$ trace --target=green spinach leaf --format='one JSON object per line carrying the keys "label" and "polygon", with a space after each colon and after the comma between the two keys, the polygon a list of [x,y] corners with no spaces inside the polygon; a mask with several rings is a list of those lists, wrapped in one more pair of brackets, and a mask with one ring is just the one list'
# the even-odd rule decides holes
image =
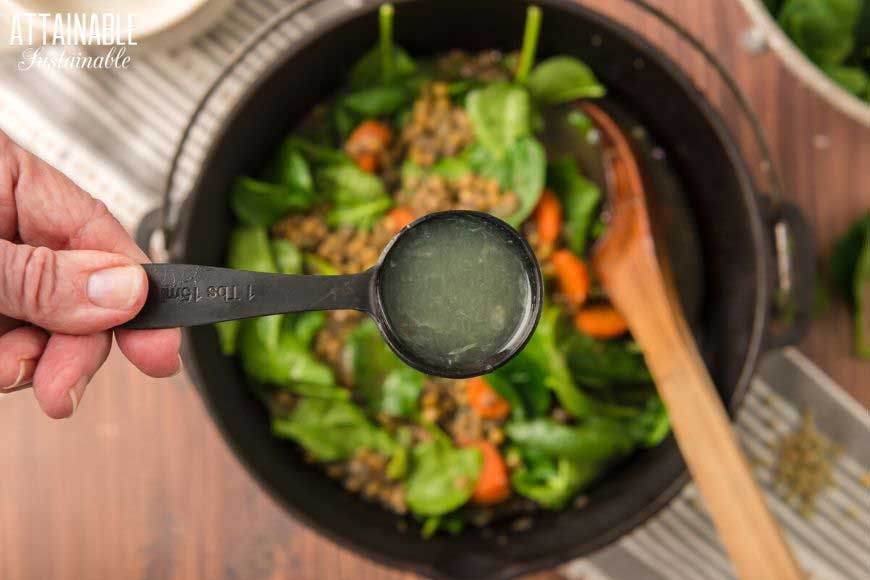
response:
{"label": "green spinach leaf", "polygon": [[349,362],[352,377],[355,385],[363,388],[368,385],[379,385],[383,383],[389,373],[396,369],[401,368],[402,364],[385,343],[373,321],[366,319],[349,333],[342,354],[343,359]]}
{"label": "green spinach leaf", "polygon": [[341,97],[338,105],[346,109],[361,119],[389,116],[408,105],[414,99],[414,92],[407,86],[399,84],[379,85],[356,90]]}
{"label": "green spinach leaf", "polygon": [[544,418],[527,421],[512,421],[507,424],[506,431],[510,439],[518,446],[544,455],[588,462],[599,462],[622,456],[631,451],[635,443],[633,436],[624,427],[620,422],[602,417],[589,417],[578,426],[569,426]]}
{"label": "green spinach leaf", "polygon": [[265,228],[250,226],[238,226],[231,231],[229,242],[227,260],[227,266],[234,269],[244,270],[268,273],[276,273],[277,269],[270,245],[268,234]]}
{"label": "green spinach leaf", "polygon": [[510,403],[512,416],[519,418],[532,418],[542,416],[549,409],[551,398],[550,391],[545,383],[547,369],[539,366],[528,364],[535,356],[527,355],[519,360],[513,359],[501,368],[485,376],[487,382],[503,397]]}
{"label": "green spinach leaf", "polygon": [[478,173],[497,180],[504,191],[513,191],[519,202],[519,207],[514,213],[506,218],[507,222],[517,228],[533,211],[543,190],[546,179],[546,153],[541,143],[531,136],[523,136],[501,157],[496,157],[484,147],[473,147],[469,153],[469,164]]}
{"label": "green spinach leaf", "polygon": [[573,379],[561,351],[556,347],[556,326],[559,313],[558,308],[545,307],[535,333],[524,349],[513,359],[490,376],[504,377],[511,384],[525,403],[526,412],[529,417],[539,416],[546,408],[544,404],[545,397],[540,391],[552,391],[562,407],[572,416],[580,418],[588,416],[593,409],[589,397],[578,388]]}
{"label": "green spinach leaf", "polygon": [[406,366],[389,348],[383,340],[374,322],[367,319],[350,333],[345,344],[343,354],[344,360],[349,361],[352,377],[367,403],[367,407],[374,413],[382,412],[395,417],[413,417],[417,411],[417,404],[422,388],[424,375]]}
{"label": "green spinach leaf", "polygon": [[327,223],[333,227],[338,227],[347,225],[356,227],[360,229],[369,229],[382,218],[386,211],[394,204],[390,198],[385,196],[385,197],[375,200],[363,202],[352,202],[344,204],[337,204],[327,215]]}
{"label": "green spinach leaf", "polygon": [[636,443],[644,448],[653,447],[661,442],[670,432],[670,425],[666,408],[658,395],[652,395],[643,410],[636,418],[629,420],[627,430]]}
{"label": "green spinach leaf", "polygon": [[407,475],[411,458],[413,439],[412,433],[408,427],[399,427],[396,433],[396,446],[386,470],[386,474],[389,479],[395,481],[403,480]]}
{"label": "green spinach leaf", "polygon": [[410,56],[402,49],[394,44],[393,35],[394,7],[390,4],[383,4],[379,10],[379,39],[378,44],[363,56],[352,69],[349,75],[349,86],[355,88],[390,82],[395,79],[412,75],[416,69],[416,64]]}
{"label": "green spinach leaf", "polygon": [[762,0],[765,6],[771,14],[775,16],[778,12],[783,0]]}
{"label": "green spinach leaf", "polygon": [[465,520],[459,515],[451,516],[434,516],[426,517],[421,528],[421,536],[425,539],[431,538],[440,530],[452,535],[456,535],[462,532],[465,527]]}
{"label": "green spinach leaf", "polygon": [[506,155],[521,138],[531,133],[531,106],[528,92],[522,87],[506,83],[494,83],[468,93],[466,104],[467,112],[478,142],[496,159],[500,159]]}
{"label": "green spinach leaf", "polygon": [[454,448],[445,437],[440,437],[433,441],[417,445],[412,452],[412,469],[406,483],[406,499],[409,509],[417,516],[438,516],[449,513],[466,503],[471,496],[479,476],[483,460],[481,452],[474,448]]}
{"label": "green spinach leaf", "polygon": [[854,284],[856,268],[866,240],[870,235],[870,211],[865,216],[854,223],[840,239],[835,246],[830,257],[830,271],[837,288],[850,306],[855,307],[857,295],[854,290]]}
{"label": "green spinach leaf", "polygon": [[326,318],[326,313],[323,311],[311,311],[297,314],[290,314],[284,315],[284,319],[282,327],[282,332],[293,337],[302,345],[306,347],[310,347],[316,335],[324,325]]}
{"label": "green spinach leaf", "polygon": [[283,388],[296,395],[316,399],[335,399],[345,401],[350,400],[350,391],[339,386],[301,383],[293,383]]}
{"label": "green spinach leaf", "polygon": [[371,201],[386,196],[386,189],[381,179],[360,169],[352,163],[342,163],[323,166],[316,173],[316,181],[319,192],[330,201],[346,204],[363,201]]}
{"label": "green spinach leaf", "polygon": [[298,248],[291,242],[285,239],[273,239],[271,242],[271,249],[279,273],[290,275],[302,273],[302,254]]}
{"label": "green spinach leaf", "polygon": [[593,386],[631,385],[652,383],[652,378],[640,353],[627,347],[624,342],[601,341],[577,332],[571,332],[565,339],[561,346],[574,380],[581,384]]}
{"label": "green spinach leaf", "polygon": [[319,190],[333,205],[327,216],[328,223],[334,227],[345,225],[366,229],[375,224],[392,205],[392,200],[387,194],[383,182],[376,176],[367,173],[350,163],[324,166],[316,172],[316,180]]}
{"label": "green spinach leaf", "polygon": [[385,4],[380,7],[379,16],[380,31],[378,44],[367,53],[353,68],[349,76],[348,87],[349,91],[338,99],[331,113],[332,125],[343,141],[360,122],[370,118],[391,116],[406,111],[418,92],[419,79],[415,78],[416,64],[405,51],[393,44],[393,28],[394,10],[391,4]]}
{"label": "green spinach leaf", "polygon": [[548,410],[550,403],[550,393],[544,385],[534,382],[528,370],[519,366],[513,366],[509,363],[492,373],[486,375],[486,380],[489,385],[510,404],[511,414],[515,419],[525,419],[540,416]]}
{"label": "green spinach leaf", "polygon": [[517,453],[522,460],[521,467],[512,473],[511,482],[516,492],[550,509],[560,509],[578,492],[599,474],[607,464],[630,453],[636,446],[651,447],[661,442],[671,430],[662,401],[654,395],[640,414],[630,420],[619,420],[596,416],[590,417],[577,426],[560,424],[548,419],[538,419],[530,421],[511,421],[507,426],[507,433],[513,445],[508,453]]}
{"label": "green spinach leaf", "polygon": [[[309,349],[310,341],[316,331],[314,322],[322,324],[322,312],[319,319],[308,312],[305,316],[291,317],[282,324],[281,317],[266,317],[243,323],[239,338],[239,353],[243,368],[248,376],[260,382],[282,386],[298,383],[329,385],[334,385],[334,377],[330,368],[318,360]],[[279,330],[277,344],[271,344],[275,323],[266,321],[277,318]]]}
{"label": "green spinach leaf", "polygon": [[429,168],[424,168],[407,159],[403,163],[400,170],[403,184],[407,185],[410,180],[415,179],[421,179],[430,175],[441,177],[449,181],[457,179],[472,172],[469,162],[465,157],[442,157]]}
{"label": "green spinach leaf", "polygon": [[540,32],[542,16],[540,8],[536,6],[532,5],[527,8],[524,29],[523,40],[519,57],[516,63],[516,70],[515,79],[517,83],[525,83],[535,59]]}
{"label": "green spinach leaf", "polygon": [[778,23],[795,44],[815,63],[823,67],[838,65],[851,53],[854,45],[854,29],[862,7],[862,0],[785,0],[778,15]]}
{"label": "green spinach leaf", "polygon": [[319,275],[339,275],[341,272],[330,262],[314,254],[306,253],[303,256],[303,262],[305,269],[311,273]]}
{"label": "green spinach leaf", "polygon": [[272,429],[275,435],[292,439],[299,444],[318,461],[332,461],[349,459],[358,449],[368,448],[387,454],[392,453],[394,445],[388,434],[370,423],[360,409],[350,402],[338,399],[302,398],[287,417],[273,417]]}
{"label": "green spinach leaf", "polygon": [[534,501],[546,509],[557,510],[561,509],[584,487],[601,472],[602,466],[593,462],[576,461],[565,458],[555,458],[532,452],[522,452],[522,466],[511,474],[511,486],[517,493]]}
{"label": "green spinach leaf", "polygon": [[823,69],[828,76],[843,88],[855,95],[866,100],[870,97],[870,79],[867,72],[856,66],[830,66]]}
{"label": "green spinach leaf", "polygon": [[517,228],[533,211],[539,199],[544,187],[546,178],[546,154],[542,145],[535,139],[531,137],[526,137],[519,140],[509,154],[507,159],[509,160],[508,182],[501,185],[517,194],[520,204],[518,210],[505,220]]}
{"label": "green spinach leaf", "polygon": [[297,150],[301,152],[311,165],[317,166],[330,165],[352,164],[351,160],[344,151],[307,139],[296,136],[290,136],[285,142],[284,147],[289,147]]}
{"label": "green spinach leaf", "polygon": [[471,169],[467,161],[460,157],[441,157],[429,170],[429,174],[440,176],[450,181],[471,173]]}
{"label": "green spinach leaf", "polygon": [[241,325],[241,320],[234,320],[216,323],[215,326],[221,351],[226,356],[234,356],[237,351],[238,336]]}
{"label": "green spinach leaf", "polygon": [[418,400],[422,390],[424,376],[408,366],[391,371],[386,377],[381,387],[380,400],[378,406],[380,410],[388,415],[396,417],[413,417],[416,413]]}
{"label": "green spinach leaf", "polygon": [[265,181],[278,184],[285,185],[294,191],[313,192],[314,186],[310,167],[296,139],[286,139],[282,144],[266,172]]}
{"label": "green spinach leaf", "polygon": [[237,179],[231,194],[231,206],[236,216],[243,224],[257,226],[268,227],[292,211],[299,211],[307,209],[312,205],[313,199],[311,192],[293,188],[287,184],[280,184],[270,183],[243,176]]}
{"label": "green spinach leaf", "polygon": [[556,193],[562,203],[564,214],[564,235],[569,248],[578,256],[583,256],[586,250],[590,229],[598,213],[599,204],[601,199],[601,193],[595,184],[581,175],[574,161],[570,157],[566,157],[561,160],[550,164],[547,171],[547,179],[549,187]]}
{"label": "green spinach leaf", "polygon": [[541,62],[532,69],[528,79],[526,85],[534,101],[541,106],[548,106],[572,101],[584,98],[595,98],[604,96],[605,89],[596,78],[589,67],[577,59],[569,56],[555,56]]}
{"label": "green spinach leaf", "polygon": [[[348,86],[353,89],[376,85],[383,81],[380,47],[374,47],[357,62],[350,72]],[[393,46],[394,68],[393,79],[410,76],[416,72],[417,66],[413,58],[401,47]]]}
{"label": "green spinach leaf", "polygon": [[830,269],[837,286],[852,310],[855,322],[855,351],[863,358],[870,358],[870,212],[851,227],[836,245],[830,259]]}

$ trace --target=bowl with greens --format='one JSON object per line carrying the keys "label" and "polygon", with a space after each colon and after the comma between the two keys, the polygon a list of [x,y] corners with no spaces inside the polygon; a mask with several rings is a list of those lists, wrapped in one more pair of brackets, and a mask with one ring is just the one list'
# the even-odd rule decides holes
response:
{"label": "bowl with greens", "polygon": [[742,0],[744,6],[757,27],[761,39],[782,57],[784,63],[805,82],[831,103],[863,124],[870,125],[870,3],[866,0]]}
{"label": "bowl with greens", "polygon": [[410,0],[383,6],[369,2],[320,20],[254,79],[218,129],[171,235],[172,260],[266,272],[331,275],[360,272],[372,266],[393,235],[412,220],[440,210],[465,209],[494,214],[518,230],[534,250],[545,277],[545,307],[535,334],[516,359],[486,376],[457,380],[427,376],[402,364],[382,340],[374,323],[355,311],[289,314],[186,330],[185,363],[220,430],[246,468],[289,512],[338,542],[375,559],[430,575],[452,577],[511,577],[589,553],[617,539],[661,509],[688,479],[641,352],[587,263],[592,246],[606,230],[608,206],[597,132],[575,103],[591,98],[624,125],[656,191],[654,213],[663,225],[686,315],[725,403],[733,410],[746,388],[760,352],[784,342],[769,322],[773,265],[770,227],[743,161],[716,114],[676,66],[637,35],[572,1]]}

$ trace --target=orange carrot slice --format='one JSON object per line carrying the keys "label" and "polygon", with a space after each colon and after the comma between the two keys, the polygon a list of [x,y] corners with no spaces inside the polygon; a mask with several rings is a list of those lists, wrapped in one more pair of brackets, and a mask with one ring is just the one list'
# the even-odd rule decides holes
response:
{"label": "orange carrot slice", "polygon": [[560,202],[554,192],[548,188],[544,188],[535,210],[534,217],[537,229],[538,236],[541,242],[547,244],[552,244],[557,240],[561,232],[562,226],[562,207]]}
{"label": "orange carrot slice", "polygon": [[375,173],[378,167],[378,159],[376,155],[372,153],[361,153],[353,159],[359,168],[367,173]]}
{"label": "orange carrot slice", "polygon": [[469,403],[477,412],[481,417],[489,419],[503,419],[507,417],[511,409],[510,404],[493,389],[483,377],[475,377],[468,380],[466,384],[466,393]]}
{"label": "orange carrot slice", "polygon": [[388,228],[393,232],[397,232],[416,219],[414,215],[407,207],[395,207],[387,213],[386,220]]}
{"label": "orange carrot slice", "polygon": [[494,504],[503,501],[509,497],[511,493],[508,472],[504,460],[496,446],[485,440],[469,442],[468,446],[474,447],[480,450],[483,456],[483,465],[471,498],[473,502],[481,504]]}
{"label": "orange carrot slice", "polygon": [[611,339],[625,334],[628,330],[628,325],[626,320],[616,309],[609,305],[597,305],[583,308],[575,317],[574,322],[579,331],[589,336],[600,339]]}
{"label": "orange carrot slice", "polygon": [[581,306],[587,298],[590,286],[590,279],[586,266],[583,261],[569,250],[562,249],[554,252],[551,258],[561,291],[565,296],[569,303],[576,307]]}

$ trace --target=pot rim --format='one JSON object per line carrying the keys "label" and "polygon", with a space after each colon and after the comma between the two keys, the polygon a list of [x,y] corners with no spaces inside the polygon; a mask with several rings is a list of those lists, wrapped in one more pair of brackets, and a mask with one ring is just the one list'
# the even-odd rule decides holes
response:
{"label": "pot rim", "polygon": [[[769,317],[768,308],[770,290],[769,255],[755,185],[737,144],[718,112],[681,68],[666,54],[630,28],[574,0],[534,0],[538,4],[552,6],[572,16],[588,20],[618,36],[646,58],[657,63],[686,94],[692,97],[720,144],[735,175],[749,218],[748,224],[756,254],[759,258],[755,274],[757,280],[753,318],[747,352],[727,408],[729,416],[733,419],[745,396],[764,346],[764,336]],[[191,330],[184,329],[183,353],[187,370],[212,420],[237,459],[263,490],[290,515],[329,540],[376,562],[430,577],[448,577],[436,564],[400,560],[349,538],[339,531],[321,524],[283,496],[248,458],[246,450],[232,437],[228,425],[219,414],[203,381],[198,362],[192,351]],[[490,577],[505,579],[560,565],[577,558],[594,553],[628,534],[646,522],[670,503],[691,479],[684,465],[678,476],[649,503],[606,533],[559,556],[545,556],[494,568]],[[377,9],[377,5],[368,3],[351,8],[329,21],[327,25],[307,30],[295,41],[294,48],[286,51],[262,70],[220,120],[220,127],[213,135],[200,164],[191,193],[199,192],[205,174],[203,168],[209,165],[233,120],[276,71],[316,38],[333,31],[347,22]],[[192,224],[190,204],[185,202],[172,229],[182,232],[188,231]],[[170,258],[175,259],[182,253],[181,236],[173,235]],[[300,0],[299,8],[304,7],[321,0]],[[393,0],[397,7],[416,0]],[[185,147],[183,138],[178,145],[178,151]]]}

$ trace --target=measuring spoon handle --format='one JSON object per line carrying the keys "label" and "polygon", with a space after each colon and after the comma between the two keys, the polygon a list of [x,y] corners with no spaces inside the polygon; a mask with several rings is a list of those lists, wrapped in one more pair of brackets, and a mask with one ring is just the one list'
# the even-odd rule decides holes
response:
{"label": "measuring spoon handle", "polygon": [[194,326],[224,321],[283,313],[317,310],[346,309],[370,311],[370,286],[374,269],[359,274],[327,276],[273,274],[194,265],[174,264],[143,264],[149,283],[148,297],[139,315],[120,327],[128,329],[151,329]]}

